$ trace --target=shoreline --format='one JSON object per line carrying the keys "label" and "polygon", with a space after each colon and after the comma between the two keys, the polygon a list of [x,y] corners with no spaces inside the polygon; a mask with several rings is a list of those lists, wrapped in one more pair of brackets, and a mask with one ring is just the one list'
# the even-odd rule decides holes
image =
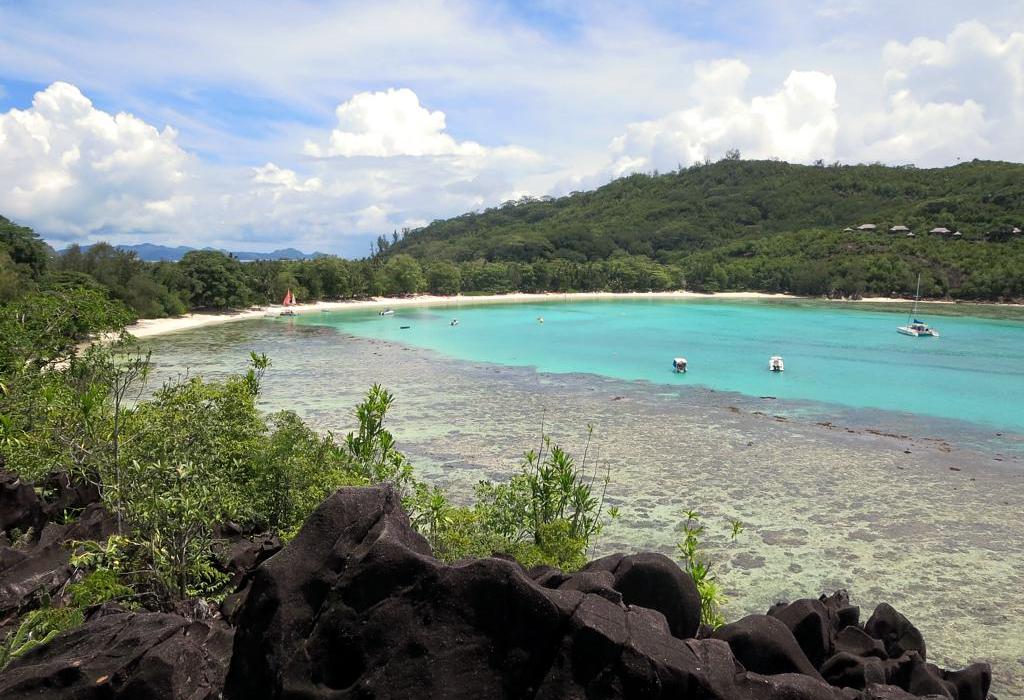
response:
{"label": "shoreline", "polygon": [[[819,298],[780,293],[737,292],[702,293],[686,291],[666,291],[662,292],[598,292],[534,293],[516,292],[503,294],[443,296],[426,294],[409,297],[382,297],[337,301],[320,301],[291,307],[297,314],[321,311],[367,308],[423,306],[441,306],[484,303],[515,303],[557,301],[579,301],[601,299],[662,299],[696,300],[719,299],[814,300]],[[284,308],[279,303],[242,310],[217,313],[190,313],[177,317],[142,319],[126,328],[129,333],[138,339],[229,322],[279,315]],[[821,299],[842,304],[887,303],[913,303],[913,299],[894,297],[867,297],[859,299]],[[921,302],[929,304],[956,304],[960,302],[947,300]],[[1013,303],[1004,306],[1018,306]]]}

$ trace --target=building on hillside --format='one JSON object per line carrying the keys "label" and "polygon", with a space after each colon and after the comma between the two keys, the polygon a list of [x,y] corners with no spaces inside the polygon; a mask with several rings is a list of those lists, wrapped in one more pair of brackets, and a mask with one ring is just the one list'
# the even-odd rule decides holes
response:
{"label": "building on hillside", "polygon": [[953,233],[952,232],[952,237],[955,238],[960,238],[962,237],[962,233],[958,230]]}
{"label": "building on hillside", "polygon": [[866,232],[875,232],[877,229],[877,225],[868,223],[870,224],[862,224],[857,227],[857,231]]}
{"label": "building on hillside", "polygon": [[890,234],[906,234],[911,233],[911,229],[904,225],[895,225],[890,228],[889,231]]}
{"label": "building on hillside", "polygon": [[944,235],[942,236],[950,235],[952,232],[948,228],[942,227],[935,227],[929,231],[930,234],[937,235]]}
{"label": "building on hillside", "polygon": [[854,231],[855,230],[851,227],[847,227],[843,229],[844,234],[845,233],[853,233]]}

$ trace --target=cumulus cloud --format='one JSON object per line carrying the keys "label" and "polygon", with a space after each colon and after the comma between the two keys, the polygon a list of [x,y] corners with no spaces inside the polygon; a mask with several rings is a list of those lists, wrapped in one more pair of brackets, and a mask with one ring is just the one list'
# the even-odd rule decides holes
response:
{"label": "cumulus cloud", "polygon": [[1020,158],[1021,152],[1015,136],[1024,126],[1024,33],[1014,32],[1003,38],[979,21],[960,23],[943,39],[917,37],[905,43],[889,41],[883,49],[887,101],[883,108],[867,112],[857,123],[849,124],[845,150],[866,160],[912,161],[922,165],[940,165],[975,157]]}
{"label": "cumulus cloud", "polygon": [[323,141],[329,144],[319,158],[300,158],[301,144],[295,143],[293,163],[268,162],[255,168],[208,163],[181,148],[173,128],[159,129],[128,113],[111,114],[96,107],[74,84],[55,83],[35,95],[31,108],[0,113],[0,213],[37,228],[55,243],[146,240],[207,245],[280,247],[283,239],[297,246],[363,254],[365,238],[502,201],[516,191],[516,181],[541,162],[530,150],[513,147],[487,147],[471,141],[458,141],[445,132],[444,113],[425,109],[411,90],[358,94],[338,107],[339,124]]}
{"label": "cumulus cloud", "polygon": [[748,99],[743,95],[751,70],[744,62],[733,58],[698,65],[690,92],[694,105],[657,119],[629,124],[624,133],[613,140],[611,150],[615,161],[611,169],[613,174],[656,168],[664,169],[692,163],[708,157],[720,157],[728,148],[739,148],[746,157],[776,157],[797,162],[829,157],[832,153],[838,128],[836,112],[836,81],[832,76],[816,71],[792,71],[777,92]]}
{"label": "cumulus cloud", "polygon": [[168,126],[161,131],[128,113],[111,114],[98,109],[73,85],[57,82],[35,95],[31,108],[0,113],[0,210],[10,217],[31,221],[45,230],[80,234],[112,227],[145,230],[169,224],[189,209],[193,199],[187,188],[192,159],[177,143],[177,133]]}
{"label": "cumulus cloud", "polygon": [[458,141],[446,132],[446,115],[440,110],[432,111],[423,106],[415,92],[405,87],[379,92],[361,92],[336,107],[337,125],[331,132],[325,145],[307,139],[303,152],[314,157],[333,157],[450,156],[484,157],[489,155],[529,159],[535,157],[529,150],[515,147],[489,149],[474,141]]}

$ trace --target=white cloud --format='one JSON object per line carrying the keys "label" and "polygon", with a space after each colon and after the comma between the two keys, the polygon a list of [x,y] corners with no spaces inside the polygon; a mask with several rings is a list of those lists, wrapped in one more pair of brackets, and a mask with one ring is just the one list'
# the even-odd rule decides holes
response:
{"label": "white cloud", "polygon": [[170,127],[160,130],[127,113],[111,114],[98,109],[74,85],[58,82],[35,95],[31,108],[0,113],[0,210],[10,217],[26,220],[45,230],[82,234],[111,227],[144,230],[169,225],[190,208],[193,199],[187,191],[191,158],[176,142],[176,132]]}
{"label": "white cloud", "polygon": [[321,145],[312,140],[306,140],[304,154],[318,158],[336,157],[453,156],[468,158],[481,158],[490,157],[510,160],[539,161],[539,156],[528,149],[515,146],[488,148],[474,141],[458,141],[446,132],[446,116],[441,110],[431,111],[423,106],[415,92],[408,88],[392,89],[382,92],[361,92],[339,105],[335,111],[338,124],[331,132],[325,144]]}
{"label": "white cloud", "polygon": [[847,124],[844,151],[854,158],[887,162],[914,162],[920,165],[935,166],[976,157],[1011,159],[1024,157],[1017,136],[1024,127],[1024,33],[1014,32],[1003,38],[979,21],[960,23],[943,39],[920,36],[905,43],[888,41],[883,50],[885,70],[886,104],[879,109],[869,110]]}
{"label": "white cloud", "polygon": [[[32,226],[56,242],[133,241],[138,239],[207,245],[280,247],[285,242],[296,246],[365,254],[361,240],[427,220],[501,202],[517,189],[514,182],[544,163],[531,151],[513,146],[491,148],[472,142],[458,142],[445,132],[444,114],[425,110],[411,90],[359,94],[339,107],[339,127],[326,140],[345,144],[345,157],[299,158],[300,143],[293,147],[294,166],[270,161],[258,167],[227,166],[206,162],[180,148],[173,128],[158,129],[127,113],[111,114],[99,109],[72,84],[56,83],[35,95],[31,108],[0,113],[0,213]],[[357,137],[347,142],[334,138],[343,124]]]}
{"label": "white cloud", "polygon": [[310,192],[321,191],[323,184],[320,178],[314,177],[302,180],[295,171],[277,166],[271,161],[262,166],[253,169],[253,181],[258,184],[265,185],[277,196],[283,191]]}
{"label": "white cloud", "polygon": [[815,71],[792,71],[777,92],[747,100],[743,93],[751,72],[749,67],[741,60],[729,59],[698,65],[690,92],[694,105],[657,119],[629,124],[625,133],[612,140],[611,151],[615,162],[610,170],[616,175],[635,170],[668,169],[702,160],[706,157],[717,158],[730,148],[738,148],[747,157],[761,158],[776,157],[797,162],[829,157],[832,153],[838,126],[836,114],[836,83],[834,77]]}
{"label": "white cloud", "polygon": [[[987,153],[992,145],[984,137],[987,127],[983,106],[970,99],[960,103],[919,102],[909,90],[898,90],[891,98],[888,112],[867,116],[863,126],[863,142],[859,149],[863,161],[878,161],[890,163],[914,162],[926,165],[949,163],[952,157],[968,159],[976,155]],[[951,156],[958,152],[963,156]]]}
{"label": "white cloud", "polygon": [[337,126],[331,133],[327,144],[322,146],[308,140],[304,149],[307,155],[318,157],[342,156],[346,157],[361,156],[385,157],[398,155],[421,156],[448,155],[484,155],[485,149],[474,141],[458,142],[446,132],[446,115],[440,111],[431,111],[421,105],[418,96],[409,88],[389,89],[385,92],[365,92],[357,94],[336,108]]}

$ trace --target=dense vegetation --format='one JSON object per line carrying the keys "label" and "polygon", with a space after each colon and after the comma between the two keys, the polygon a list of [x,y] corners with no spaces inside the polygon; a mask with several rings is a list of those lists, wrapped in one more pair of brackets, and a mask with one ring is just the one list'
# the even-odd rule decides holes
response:
{"label": "dense vegetation", "polygon": [[[1024,224],[1024,164],[974,162],[937,170],[880,166],[800,166],[780,162],[728,159],[658,175],[635,174],[590,192],[578,192],[556,199],[522,199],[488,210],[432,223],[395,241],[379,240],[385,255],[410,254],[428,268],[444,259],[470,270],[468,290],[480,288],[481,260],[507,270],[504,283],[525,288],[579,289],[654,289],[683,286],[699,291],[744,290],[840,295],[912,293],[918,270],[925,275],[924,290],[928,295],[975,299],[1003,299],[1024,297],[1024,238],[1011,232]],[[932,235],[927,232],[938,226],[963,233],[960,237]],[[875,233],[843,232],[869,222],[878,226]],[[887,233],[896,224],[910,228],[916,236]],[[501,279],[496,268],[488,275]]]}

